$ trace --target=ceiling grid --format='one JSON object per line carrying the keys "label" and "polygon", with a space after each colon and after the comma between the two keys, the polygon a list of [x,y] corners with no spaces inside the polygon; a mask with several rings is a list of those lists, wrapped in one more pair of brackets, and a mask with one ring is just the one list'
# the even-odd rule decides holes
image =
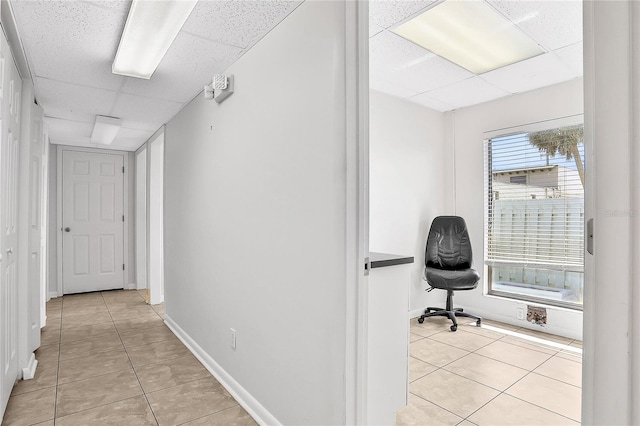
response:
{"label": "ceiling grid", "polygon": [[[302,1],[262,0],[232,0],[218,1],[200,0],[150,80],[145,80],[111,74],[111,67],[131,2],[127,0],[10,0],[32,74],[38,100],[44,110],[52,143],[95,147],[89,140],[96,114],[122,118],[122,128],[111,147],[115,149],[135,150],[159,128],[176,114],[209,83],[213,74],[222,73],[296,8]],[[393,33],[392,29],[430,8],[438,5],[441,0],[371,0],[370,5],[370,88],[440,111],[447,111],[574,79],[582,76],[582,17],[581,2],[577,0],[482,0],[516,25],[546,50],[542,55],[483,74],[476,75]]]}

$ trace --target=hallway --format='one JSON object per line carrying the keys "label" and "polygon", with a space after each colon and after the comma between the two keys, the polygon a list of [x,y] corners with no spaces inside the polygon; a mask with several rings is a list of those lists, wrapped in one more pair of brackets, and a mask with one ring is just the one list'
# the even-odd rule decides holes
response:
{"label": "hallway", "polygon": [[164,305],[146,305],[142,292],[123,290],[72,295],[50,300],[47,304],[47,326],[42,329],[42,345],[35,353],[39,362],[34,380],[19,381],[13,390],[2,425],[76,425],[99,424],[148,425],[255,425],[254,421],[220,385],[163,322]]}

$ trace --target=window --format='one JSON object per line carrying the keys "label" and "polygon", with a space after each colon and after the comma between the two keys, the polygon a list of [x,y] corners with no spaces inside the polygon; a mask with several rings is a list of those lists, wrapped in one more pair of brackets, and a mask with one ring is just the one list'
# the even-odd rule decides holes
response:
{"label": "window", "polygon": [[485,219],[485,262],[488,268],[489,293],[519,299],[581,309],[584,278],[584,149],[582,124],[566,126],[531,130],[525,129],[488,137],[485,141],[485,196],[487,200]]}

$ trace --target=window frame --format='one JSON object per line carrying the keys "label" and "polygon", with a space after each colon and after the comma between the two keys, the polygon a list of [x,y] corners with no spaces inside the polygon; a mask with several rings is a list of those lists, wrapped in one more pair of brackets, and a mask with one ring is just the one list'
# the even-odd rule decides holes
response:
{"label": "window frame", "polygon": [[[489,205],[490,195],[493,190],[489,177],[489,172],[487,168],[490,162],[491,150],[487,149],[490,139],[535,132],[578,125],[584,125],[584,114],[577,114],[516,126],[502,128],[484,132],[483,149],[483,182],[484,203],[483,214],[483,249],[484,285],[483,292],[485,296],[491,296],[530,303],[579,311],[583,311],[583,303],[568,302],[519,294],[492,289],[492,268],[487,258],[489,247],[488,237]],[[583,279],[583,287],[586,280]]]}

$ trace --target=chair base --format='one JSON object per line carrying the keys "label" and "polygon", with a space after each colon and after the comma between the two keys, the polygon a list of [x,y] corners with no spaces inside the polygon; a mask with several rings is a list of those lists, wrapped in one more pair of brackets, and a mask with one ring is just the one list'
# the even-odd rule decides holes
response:
{"label": "chair base", "polygon": [[452,308],[453,298],[453,290],[447,290],[447,296],[446,307],[445,309],[433,307],[427,307],[423,315],[418,318],[418,323],[423,323],[425,318],[435,316],[447,316],[452,322],[451,331],[454,332],[457,330],[457,322],[456,317],[462,317],[471,318],[476,320],[476,326],[480,327],[481,325],[482,318],[468,313],[463,312],[462,308]]}

